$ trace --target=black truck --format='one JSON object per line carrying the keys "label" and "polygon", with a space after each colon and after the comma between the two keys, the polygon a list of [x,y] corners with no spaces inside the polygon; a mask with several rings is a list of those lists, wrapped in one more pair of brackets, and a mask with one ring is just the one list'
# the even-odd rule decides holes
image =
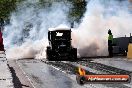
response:
{"label": "black truck", "polygon": [[132,43],[132,37],[130,33],[130,37],[122,37],[114,38],[113,41],[113,54],[116,55],[122,55],[126,56],[128,51],[128,47],[129,43]]}
{"label": "black truck", "polygon": [[47,60],[52,61],[73,61],[77,60],[77,48],[73,48],[71,44],[71,39],[72,41],[71,36],[71,29],[56,29],[54,30],[49,30],[48,32],[48,36],[49,46],[47,46],[46,52],[46,56]]}

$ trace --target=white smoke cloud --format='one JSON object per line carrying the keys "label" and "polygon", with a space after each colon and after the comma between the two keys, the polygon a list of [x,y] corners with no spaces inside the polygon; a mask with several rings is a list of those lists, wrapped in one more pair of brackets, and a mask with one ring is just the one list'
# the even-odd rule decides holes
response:
{"label": "white smoke cloud", "polygon": [[38,6],[39,0],[26,0],[19,4],[16,12],[12,13],[11,18],[11,24],[5,27],[4,34],[4,44],[6,48],[7,58],[13,58],[11,59],[20,58],[45,58],[45,49],[48,44],[47,37],[48,28],[53,27],[55,27],[61,24],[67,24],[68,26],[67,17],[67,12],[69,9],[69,3],[65,4],[62,2],[53,2],[51,6],[49,7],[44,7]]}
{"label": "white smoke cloud", "polygon": [[132,13],[131,15],[128,9],[128,2],[126,1],[120,2],[117,0],[90,0],[88,4],[87,5],[87,9],[86,13],[85,13],[81,23],[76,31],[74,31],[74,36],[76,41],[74,41],[73,45],[78,47],[79,54],[82,56],[107,56],[108,54],[107,46],[108,48],[107,42],[107,38],[108,34],[107,33],[108,29],[111,29],[114,37],[122,37],[126,35],[129,36],[129,32],[130,34],[132,31],[132,25],[130,24],[132,21]]}
{"label": "white smoke cloud", "polygon": [[[67,21],[67,16],[69,8],[70,5],[66,5],[62,2],[54,2],[51,7],[43,8],[41,8],[37,6],[38,0],[27,0],[18,5],[18,9],[17,12],[12,13],[11,18],[11,25],[6,26],[4,32],[4,43],[7,49],[7,58],[44,58],[45,56],[45,50],[47,45],[48,45],[47,37],[47,32],[48,28],[52,27],[56,27],[61,24],[64,24],[69,25]],[[87,10],[82,19],[82,22],[80,23],[78,28],[72,30],[72,40],[73,38],[72,44],[73,46],[78,48],[78,51],[81,56],[104,56],[108,55],[107,44],[107,33],[108,29],[111,29],[114,36],[115,37],[120,37],[125,35],[129,36],[129,34],[131,32],[132,27],[131,22],[132,24],[132,15],[129,11],[129,6],[127,6],[131,4],[126,1],[119,2],[118,0],[88,0],[87,6]],[[26,27],[27,31],[23,31]]]}

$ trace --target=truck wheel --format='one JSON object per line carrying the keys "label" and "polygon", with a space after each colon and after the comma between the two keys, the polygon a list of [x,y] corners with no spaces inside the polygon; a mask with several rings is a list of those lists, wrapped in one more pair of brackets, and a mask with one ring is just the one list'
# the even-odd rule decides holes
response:
{"label": "truck wheel", "polygon": [[52,60],[52,51],[50,47],[47,47],[46,54],[46,59],[50,61]]}
{"label": "truck wheel", "polygon": [[74,48],[73,47],[72,51],[71,55],[72,53],[71,57],[73,61],[76,61],[77,59],[77,50],[78,49]]}

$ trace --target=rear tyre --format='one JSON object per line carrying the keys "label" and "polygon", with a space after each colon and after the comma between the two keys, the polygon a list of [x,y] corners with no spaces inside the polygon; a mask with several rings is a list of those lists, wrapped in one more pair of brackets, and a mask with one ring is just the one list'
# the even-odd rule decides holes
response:
{"label": "rear tyre", "polygon": [[73,61],[77,61],[77,50],[78,49],[74,48],[71,50],[71,60]]}
{"label": "rear tyre", "polygon": [[47,60],[52,61],[53,59],[52,54],[52,50],[49,46],[48,48],[47,46],[46,55]]}

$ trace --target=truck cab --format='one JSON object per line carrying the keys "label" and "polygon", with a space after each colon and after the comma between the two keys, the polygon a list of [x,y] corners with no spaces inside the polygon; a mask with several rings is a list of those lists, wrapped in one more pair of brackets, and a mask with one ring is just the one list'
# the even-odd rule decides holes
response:
{"label": "truck cab", "polygon": [[72,48],[71,42],[72,38],[71,40],[71,29],[58,28],[60,29],[49,30],[48,32],[48,36],[49,46],[47,46],[46,55],[47,59],[53,61],[66,61],[77,60],[77,49],[73,47]]}

